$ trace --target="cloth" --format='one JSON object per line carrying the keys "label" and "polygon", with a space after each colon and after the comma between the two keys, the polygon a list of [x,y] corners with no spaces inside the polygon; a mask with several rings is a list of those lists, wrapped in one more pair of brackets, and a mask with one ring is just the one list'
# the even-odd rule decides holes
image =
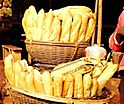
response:
{"label": "cloth", "polygon": [[[124,10],[123,10],[120,15],[118,19],[118,23],[116,28],[113,34],[110,36],[109,41],[109,46],[113,51],[124,52],[124,41],[123,39],[121,43],[118,43],[116,37],[116,36],[119,28],[124,26]],[[124,66],[124,54],[120,62],[120,66]]]}

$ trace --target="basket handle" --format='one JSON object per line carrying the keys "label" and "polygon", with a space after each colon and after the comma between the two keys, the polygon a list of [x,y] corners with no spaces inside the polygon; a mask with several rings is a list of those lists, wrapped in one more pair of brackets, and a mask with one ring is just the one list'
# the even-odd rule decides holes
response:
{"label": "basket handle", "polygon": [[71,61],[73,61],[77,53],[79,47],[79,43],[76,42],[76,45],[73,56],[72,55]]}

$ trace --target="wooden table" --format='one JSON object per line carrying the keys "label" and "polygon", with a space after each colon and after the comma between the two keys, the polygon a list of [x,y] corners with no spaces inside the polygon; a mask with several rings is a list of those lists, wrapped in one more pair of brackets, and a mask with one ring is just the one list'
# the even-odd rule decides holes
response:
{"label": "wooden table", "polygon": [[[107,85],[115,94],[114,93],[114,97],[111,103],[112,104],[120,104],[120,94],[118,88],[118,87],[120,83],[120,79],[118,78],[112,78],[108,81]],[[5,82],[5,77],[3,67],[3,62],[4,61],[0,60],[0,88],[1,90],[4,86]],[[10,100],[9,96],[5,96],[3,99],[3,104],[12,104],[11,99]],[[123,99],[123,96],[122,97]]]}

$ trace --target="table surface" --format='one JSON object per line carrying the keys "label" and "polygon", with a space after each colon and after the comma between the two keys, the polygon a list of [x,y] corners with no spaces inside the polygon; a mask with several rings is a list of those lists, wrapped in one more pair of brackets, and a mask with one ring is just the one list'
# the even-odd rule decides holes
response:
{"label": "table surface", "polygon": [[[114,93],[114,97],[111,103],[112,104],[120,104],[120,94],[118,88],[120,83],[120,79],[118,78],[112,78],[108,81],[107,85]],[[0,88],[1,90],[4,86],[5,82],[5,76],[3,67],[4,63],[3,65],[3,60],[0,60]],[[12,104],[10,102],[11,101],[9,97],[5,97],[3,101],[4,102],[6,102],[2,104]],[[9,103],[8,103],[8,102],[9,102]]]}

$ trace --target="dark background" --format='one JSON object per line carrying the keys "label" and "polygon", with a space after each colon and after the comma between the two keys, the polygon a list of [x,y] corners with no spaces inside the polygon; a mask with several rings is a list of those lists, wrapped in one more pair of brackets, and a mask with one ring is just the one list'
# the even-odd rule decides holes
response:
{"label": "dark background", "polygon": [[[37,11],[38,12],[42,7],[47,13],[49,10],[50,9],[58,9],[66,6],[77,5],[84,5],[90,7],[94,12],[95,6],[95,0],[60,0],[12,0],[12,16],[13,14],[12,18],[4,21],[0,21],[2,22],[0,23],[5,22],[6,26],[4,29],[0,29],[0,45],[5,44],[11,44],[19,46],[25,48],[24,45],[25,45],[23,41],[19,41],[22,40],[23,40],[21,36],[24,32],[22,28],[21,22],[24,12],[30,5],[34,5]],[[102,29],[102,37],[101,42],[104,47],[109,51],[110,50],[108,46],[108,39],[109,37],[113,32],[115,30],[118,19],[118,17],[123,9],[124,0],[103,0],[103,11],[102,24],[103,22]],[[9,26],[7,25],[8,23],[9,25]]]}

